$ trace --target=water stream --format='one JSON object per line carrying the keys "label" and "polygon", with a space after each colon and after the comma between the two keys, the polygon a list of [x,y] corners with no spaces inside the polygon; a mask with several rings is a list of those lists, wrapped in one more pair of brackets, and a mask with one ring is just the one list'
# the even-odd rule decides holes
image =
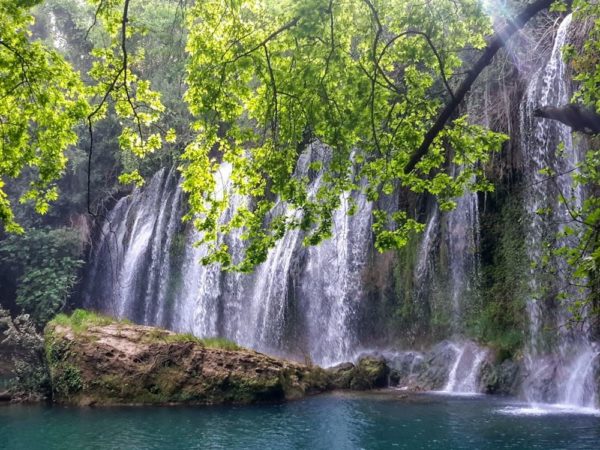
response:
{"label": "water stream", "polygon": [[451,346],[456,355],[455,359],[450,370],[447,383],[443,389],[444,392],[462,394],[474,394],[479,393],[479,373],[483,362],[488,352],[487,350],[479,347],[474,343],[469,341],[461,343],[452,343]]}
{"label": "water stream", "polygon": [[[545,242],[550,242],[569,220],[568,211],[560,199],[561,195],[574,205],[579,206],[583,200],[582,191],[574,185],[570,173],[579,160],[579,151],[572,138],[570,128],[556,121],[535,118],[533,112],[539,106],[562,106],[570,101],[570,84],[562,57],[561,50],[567,39],[572,15],[568,15],[560,24],[549,61],[535,73],[528,87],[521,106],[521,146],[526,159],[526,179],[531,182],[527,184],[525,195],[527,212],[531,222],[528,228],[527,252],[532,264],[529,280],[531,294],[527,302],[527,310],[529,317],[529,341],[526,348],[525,361],[527,375],[523,388],[525,397],[532,403],[556,403],[584,407],[596,407],[596,395],[593,381],[594,371],[598,362],[598,349],[590,340],[585,326],[571,329],[568,308],[569,303],[576,300],[580,294],[568,286],[569,268],[556,262],[558,270],[551,277],[541,264]],[[551,179],[541,171],[548,167],[559,175]],[[555,300],[560,292],[566,297],[563,301]]]}

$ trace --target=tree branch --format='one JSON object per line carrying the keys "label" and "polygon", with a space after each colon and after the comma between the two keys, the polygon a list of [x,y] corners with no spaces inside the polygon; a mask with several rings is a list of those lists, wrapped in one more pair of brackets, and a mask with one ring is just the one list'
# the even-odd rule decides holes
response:
{"label": "tree branch", "polygon": [[534,109],[534,116],[558,121],[568,126],[574,130],[587,134],[596,134],[600,133],[600,114],[588,108],[575,104],[569,104],[559,107],[545,106]]}
{"label": "tree branch", "polygon": [[127,83],[127,64],[126,33],[128,20],[128,11],[130,0],[125,0],[122,19],[121,38],[121,47],[123,54],[123,63],[106,90],[102,99],[95,109],[87,117],[88,132],[90,140],[88,149],[87,174],[87,204],[88,214],[93,217],[97,217],[98,213],[93,213],[91,209],[91,180],[92,160],[94,147],[93,124],[93,119],[100,111],[110,95],[115,89],[117,83],[122,73],[124,78],[124,86],[128,101],[133,110],[134,115],[138,120],[139,127],[139,119],[130,98]]}
{"label": "tree branch", "polygon": [[290,21],[285,24],[281,27],[270,34],[262,41],[250,49],[236,56],[232,59],[224,62],[224,65],[232,63],[255,52],[282,33],[283,32],[295,26],[298,22],[300,18],[296,17]]}
{"label": "tree branch", "polygon": [[454,97],[448,102],[439,115],[436,121],[426,134],[420,146],[411,157],[404,169],[404,173],[410,173],[427,153],[431,145],[445,126],[468,92],[481,73],[492,61],[497,52],[503,47],[513,34],[519,30],[533,17],[541,11],[550,7],[555,0],[538,0],[529,5],[513,20],[508,22],[506,26],[500,31],[491,36],[483,53],[471,69],[454,94]]}

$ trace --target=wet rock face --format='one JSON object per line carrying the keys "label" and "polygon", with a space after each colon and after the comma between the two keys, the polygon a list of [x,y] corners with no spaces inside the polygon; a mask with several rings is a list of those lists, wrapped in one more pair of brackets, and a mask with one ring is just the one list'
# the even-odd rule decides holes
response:
{"label": "wet rock face", "polygon": [[356,390],[363,390],[386,387],[388,383],[389,368],[387,366],[384,358],[379,356],[367,356],[360,359],[359,360],[356,366],[356,371],[349,388]]}
{"label": "wet rock face", "polygon": [[93,326],[84,331],[75,331],[67,327],[56,325],[46,330],[46,351],[52,378],[54,402],[86,405],[97,404],[158,404],[181,403],[194,404],[249,403],[292,399],[327,389],[328,383],[325,372],[319,368],[306,366],[274,358],[249,350],[232,350],[205,347],[202,343],[182,337],[171,332],[150,327],[122,324],[113,324],[102,326]]}
{"label": "wet rock face", "polygon": [[[596,386],[595,392],[600,392],[600,354],[596,359],[594,367],[594,372],[595,388]],[[600,396],[596,394],[596,407],[600,409]]]}
{"label": "wet rock face", "polygon": [[406,351],[386,356],[386,361],[390,369],[390,386],[399,386],[411,390],[420,390],[417,381],[417,376],[425,370],[424,359],[422,353],[411,351]]}
{"label": "wet rock face", "polygon": [[449,342],[443,341],[432,348],[430,352],[426,354],[423,366],[423,370],[419,373],[417,381],[421,389],[426,390],[438,390],[443,389],[448,379],[451,367],[456,356],[455,351]]}
{"label": "wet rock face", "polygon": [[349,363],[343,363],[327,369],[330,388],[335,389],[367,390],[386,387],[388,384],[389,369],[384,358],[380,356],[363,356],[358,361],[356,365]]}
{"label": "wet rock face", "polygon": [[[452,367],[456,364],[457,352],[456,344],[448,341],[442,341],[425,353],[414,351],[406,351],[391,353],[384,353],[386,363],[390,368],[389,382],[391,386],[413,391],[436,390],[446,389]],[[523,379],[522,367],[520,363],[510,360],[506,360],[500,363],[496,359],[494,352],[484,350],[486,353],[477,370],[473,382],[476,390],[463,392],[476,392],[505,395],[518,395]],[[458,376],[461,381],[464,376],[464,370],[458,370]],[[463,357],[462,361],[473,362],[473,358],[469,359]]]}
{"label": "wet rock face", "polygon": [[508,359],[499,364],[489,360],[482,365],[480,384],[482,392],[490,394],[509,395],[517,395],[522,381],[522,372],[520,364],[512,360]]}
{"label": "wet rock face", "polygon": [[350,389],[351,383],[354,376],[356,372],[356,366],[348,361],[347,363],[342,363],[327,369],[328,376],[330,385],[333,389]]}

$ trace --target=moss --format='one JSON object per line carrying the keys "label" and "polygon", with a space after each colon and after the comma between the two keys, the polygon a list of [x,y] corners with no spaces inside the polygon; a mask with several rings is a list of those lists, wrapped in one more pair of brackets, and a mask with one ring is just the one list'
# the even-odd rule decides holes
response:
{"label": "moss", "polygon": [[180,231],[173,236],[170,249],[169,248],[170,257],[176,259],[182,258],[184,256],[187,245],[185,233]]}
{"label": "moss", "polygon": [[147,343],[191,343],[203,346],[207,348],[211,348],[227,350],[239,350],[244,349],[236,343],[225,338],[216,337],[208,338],[200,338],[190,333],[173,333],[163,329],[155,328],[144,334],[143,341]]}
{"label": "moss", "polygon": [[388,295],[388,310],[384,312],[384,316],[388,318],[387,329],[394,334],[400,345],[413,345],[416,340],[422,340],[432,332],[432,310],[434,306],[431,302],[433,298],[431,294],[434,286],[433,280],[427,279],[428,286],[420,295],[415,285],[415,266],[417,262],[419,250],[424,235],[413,234],[408,241],[407,245],[397,250],[393,270],[393,288]]}
{"label": "moss", "polygon": [[[104,326],[112,324],[132,324],[126,319],[120,320],[88,310],[80,309],[76,309],[71,315],[63,314],[58,315],[47,325],[50,333],[54,325],[60,325],[71,329],[75,334],[80,334],[86,331],[93,326]],[[190,333],[173,333],[160,328],[153,328],[144,335],[144,341],[150,343],[154,342],[183,343],[188,342],[202,345],[208,348],[213,348],[227,350],[239,350],[243,348],[229,339],[219,337],[199,338]]]}
{"label": "moss", "polygon": [[354,390],[364,390],[385,387],[387,383],[387,378],[389,373],[389,369],[382,358],[370,357],[366,357],[359,360],[353,377],[350,384],[350,388]]}
{"label": "moss", "polygon": [[172,401],[179,400],[179,396],[181,389],[181,385],[185,382],[185,377],[180,368],[176,367],[165,367],[160,369],[152,381],[152,385],[148,386],[148,391],[153,394]]}
{"label": "moss", "polygon": [[71,351],[71,342],[58,338],[53,331],[47,331],[45,338],[45,353],[51,380],[53,395],[65,398],[70,398],[83,388],[83,383],[81,373],[77,366],[71,360],[73,355]]}
{"label": "moss", "polygon": [[53,391],[62,397],[69,398],[83,389],[83,383],[81,373],[79,369],[73,365],[62,365],[54,374],[52,379]]}
{"label": "moss", "polygon": [[[227,386],[220,385],[220,387],[223,392],[227,392],[228,400],[237,403],[251,403],[259,401],[277,401],[286,399],[285,390],[285,385],[290,383],[285,378],[288,374],[282,374],[281,379],[277,377],[273,377],[269,379],[254,379],[250,378],[244,379],[227,379]],[[290,385],[287,389],[291,389]],[[221,388],[226,387],[226,390]]]}
{"label": "moss", "polygon": [[121,378],[112,374],[104,374],[92,382],[89,387],[92,392],[97,392],[100,398],[111,398],[121,396],[123,392],[123,389],[127,387],[127,384],[123,382]]}
{"label": "moss", "polygon": [[522,348],[527,327],[526,300],[528,293],[527,275],[529,270],[525,244],[525,233],[523,229],[523,222],[527,216],[524,211],[521,193],[517,187],[510,191],[499,192],[489,199],[489,212],[483,217],[482,224],[484,239],[482,243],[482,293],[479,303],[471,310],[468,318],[470,335],[497,350],[498,358],[502,360],[515,356]]}
{"label": "moss", "polygon": [[169,339],[170,333],[166,330],[159,328],[152,328],[143,334],[142,338],[142,342],[150,344],[151,343],[165,343]]}

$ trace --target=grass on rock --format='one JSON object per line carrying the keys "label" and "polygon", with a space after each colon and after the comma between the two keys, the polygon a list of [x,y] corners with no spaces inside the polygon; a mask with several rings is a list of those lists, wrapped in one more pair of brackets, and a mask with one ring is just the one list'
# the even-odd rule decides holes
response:
{"label": "grass on rock", "polygon": [[[90,327],[97,326],[105,326],[113,324],[131,325],[132,324],[129,320],[125,319],[120,320],[88,310],[81,309],[77,309],[70,315],[62,313],[57,315],[49,324],[50,326],[54,325],[58,325],[70,328],[74,333],[79,334],[87,331]],[[152,342],[192,342],[206,347],[227,350],[239,350],[243,348],[226,338],[216,337],[199,338],[190,333],[174,334],[160,328],[156,328],[145,335],[145,338]]]}

